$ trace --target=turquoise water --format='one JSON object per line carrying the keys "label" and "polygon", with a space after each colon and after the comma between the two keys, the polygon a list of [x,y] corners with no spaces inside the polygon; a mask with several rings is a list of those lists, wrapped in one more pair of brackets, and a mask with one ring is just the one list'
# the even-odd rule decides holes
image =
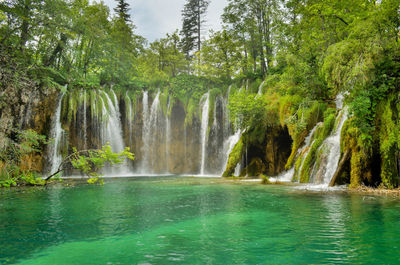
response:
{"label": "turquoise water", "polygon": [[339,193],[307,193],[288,186],[227,183],[217,179],[183,178],[170,177],[158,178],[109,179],[104,186],[86,185],[76,185],[69,187],[60,185],[44,188],[32,188],[0,190],[0,264],[205,264],[398,264],[400,259],[400,202],[395,199]]}

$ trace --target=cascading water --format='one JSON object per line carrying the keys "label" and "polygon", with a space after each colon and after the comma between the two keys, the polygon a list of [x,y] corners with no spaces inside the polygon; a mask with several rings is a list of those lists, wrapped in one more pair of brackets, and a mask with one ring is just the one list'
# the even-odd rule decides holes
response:
{"label": "cascading water", "polygon": [[292,180],[295,168],[293,166],[292,168],[282,173],[276,177],[271,177],[270,176],[269,181],[274,182],[291,182]]}
{"label": "cascading water", "polygon": [[[110,97],[107,93],[103,91],[103,95],[104,95],[107,101],[108,107],[108,112],[103,101],[103,113],[108,113],[108,120],[102,123],[102,145],[109,143],[113,152],[121,152],[125,149],[125,145],[123,141],[122,128],[119,116],[120,112],[119,111],[118,102],[115,93],[111,90],[114,96],[114,101],[110,98]],[[126,162],[119,167],[111,170],[112,174],[125,174],[129,172]],[[114,102],[117,103],[114,105]]]}
{"label": "cascading water", "polygon": [[157,127],[161,110],[160,105],[160,92],[158,92],[151,105],[150,110],[146,109],[148,105],[148,101],[147,92],[143,97],[143,143],[142,156],[143,154],[142,160],[141,173],[154,173],[155,159],[151,159],[151,154],[157,153],[155,149],[155,138],[158,128]]}
{"label": "cascading water", "polygon": [[[322,125],[321,121],[319,124],[318,122],[310,132],[308,136],[305,138],[305,142],[304,146],[300,149],[298,151],[298,155],[301,155],[302,153],[302,160],[300,166],[298,170],[298,174],[300,174],[304,165],[306,158],[309,152],[312,145],[314,144],[315,140],[311,141],[318,127],[319,127]],[[293,168],[294,170],[294,167]]]}
{"label": "cascading water", "polygon": [[58,169],[61,163],[63,158],[61,152],[62,143],[62,139],[64,134],[64,130],[62,129],[61,120],[61,112],[62,100],[64,96],[64,94],[62,94],[58,102],[54,118],[53,118],[51,131],[50,135],[54,142],[50,147],[49,151],[50,165],[50,171],[47,173],[51,174],[55,173]]}
{"label": "cascading water", "polygon": [[234,147],[239,141],[241,137],[242,133],[241,130],[237,130],[235,134],[230,136],[225,142],[224,145],[224,151],[225,157],[224,155],[225,161],[224,159],[223,167],[221,170],[220,176],[225,171],[228,161],[229,155],[232,151]]}
{"label": "cascading water", "polygon": [[170,126],[171,126],[170,122],[170,118],[168,114],[170,107],[170,97],[168,100],[167,109],[167,113],[165,113],[166,123],[166,131],[165,142],[166,158],[165,156],[166,162],[166,172],[169,173],[169,162],[168,164],[169,156],[169,148],[171,136],[170,134],[171,130]]}
{"label": "cascading water", "polygon": [[84,96],[83,105],[83,136],[84,144],[83,148],[86,149],[87,149],[87,113],[86,115],[87,98],[86,91],[83,91],[83,98]]}
{"label": "cascading water", "polygon": [[201,141],[201,158],[200,175],[204,175],[205,171],[206,150],[208,135],[207,136],[208,131],[209,111],[209,93],[206,93],[201,99],[202,104],[201,119],[201,129],[200,133]]}
{"label": "cascading water", "polygon": [[260,85],[258,89],[257,97],[260,97],[262,95],[263,89],[265,83],[265,79]]}
{"label": "cascading water", "polygon": [[148,92],[144,90],[143,94],[142,103],[142,118],[143,122],[142,131],[142,142],[143,142],[142,146],[142,150],[141,173],[145,173],[149,166],[148,165],[148,151],[149,147],[150,129],[149,113],[148,98]]}
{"label": "cascading water", "polygon": [[[51,136],[56,139],[54,145],[49,147],[49,157],[52,162],[53,170],[57,168],[62,159],[61,155],[71,147],[75,147],[79,150],[84,150],[90,148],[101,148],[102,145],[109,144],[113,152],[119,152],[124,150],[125,146],[130,146],[137,157],[133,162],[128,161],[117,168],[105,167],[103,173],[110,176],[125,175],[130,174],[129,165],[133,165],[133,172],[145,175],[170,173],[177,174],[187,174],[216,175],[221,173],[226,165],[229,153],[240,138],[240,132],[232,134],[226,97],[216,96],[214,100],[212,118],[209,118],[211,110],[211,95],[207,93],[203,95],[198,106],[198,114],[194,113],[189,122],[185,106],[180,101],[176,101],[171,98],[166,99],[166,95],[158,92],[151,101],[147,91],[143,91],[142,104],[133,104],[128,92],[119,99],[113,90],[105,91],[100,89],[89,91],[71,91],[60,99],[53,119]],[[76,174],[78,171],[70,170],[65,174]],[[134,118],[134,112],[138,112],[142,117]],[[68,133],[64,133],[62,128],[67,128]],[[162,111],[165,106],[168,112]],[[61,128],[61,121],[65,122]],[[125,118],[121,122],[121,117]]]}
{"label": "cascading water", "polygon": [[345,122],[348,117],[348,112],[346,107],[343,107],[343,95],[339,94],[336,99],[336,106],[338,110],[340,109],[339,113],[336,119],[336,126],[333,132],[329,137],[325,139],[318,151],[323,157],[318,168],[314,168],[312,175],[315,184],[319,184],[328,185],[336,170],[338,166],[340,157],[340,143],[341,131]]}
{"label": "cascading water", "polygon": [[129,96],[128,97],[128,93],[127,92],[125,96],[126,102],[126,107],[127,111],[126,120],[128,135],[129,142],[129,146],[131,146],[133,145],[133,141],[132,137],[133,133],[133,107],[132,102]]}

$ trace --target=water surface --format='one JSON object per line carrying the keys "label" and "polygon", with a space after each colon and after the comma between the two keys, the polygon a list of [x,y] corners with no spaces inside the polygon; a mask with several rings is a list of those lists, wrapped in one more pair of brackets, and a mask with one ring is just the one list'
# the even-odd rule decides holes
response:
{"label": "water surface", "polygon": [[240,184],[209,178],[172,177],[108,179],[104,186],[86,185],[74,185],[70,187],[60,185],[43,188],[8,189],[0,191],[0,264],[193,264],[397,264],[400,259],[400,201],[391,198],[333,193],[311,193],[297,190],[290,186],[270,185],[266,186],[253,183]]}

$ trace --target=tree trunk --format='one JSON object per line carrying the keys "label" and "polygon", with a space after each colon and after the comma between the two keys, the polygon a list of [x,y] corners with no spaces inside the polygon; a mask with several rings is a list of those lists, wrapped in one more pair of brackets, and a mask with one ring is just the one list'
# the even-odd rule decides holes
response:
{"label": "tree trunk", "polygon": [[55,48],[52,53],[49,59],[45,62],[44,66],[48,66],[52,65],[55,61],[58,55],[63,52],[64,46],[67,40],[67,36],[63,33],[61,33],[60,40]]}

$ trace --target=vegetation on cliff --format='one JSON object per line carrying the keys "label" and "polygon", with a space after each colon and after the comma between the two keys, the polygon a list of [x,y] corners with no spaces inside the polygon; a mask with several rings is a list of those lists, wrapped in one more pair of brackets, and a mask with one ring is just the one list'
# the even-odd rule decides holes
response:
{"label": "vegetation on cliff", "polygon": [[[245,163],[261,164],[261,171],[252,174],[266,173],[278,156],[268,157],[268,151],[285,152],[280,158],[286,169],[295,167],[295,179],[304,182],[309,181],[311,167],[318,162],[318,149],[332,130],[338,113],[334,108],[334,98],[339,93],[344,94],[350,117],[342,130],[342,154],[349,152],[349,161],[345,162],[346,171],[338,178],[354,187],[364,184],[391,188],[400,186],[399,94],[400,86],[400,5],[398,0],[376,1],[341,1],[337,0],[321,1],[286,0],[281,2],[266,0],[229,0],[222,16],[224,25],[221,31],[212,31],[203,43],[197,38],[197,51],[193,53],[194,42],[188,47],[189,35],[177,30],[149,44],[135,33],[135,26],[127,14],[128,6],[123,6],[113,15],[104,3],[74,0],[38,1],[7,0],[0,3],[0,69],[2,90],[29,82],[40,90],[58,89],[68,94],[63,101],[63,118],[72,121],[84,95],[93,107],[91,115],[102,117],[103,106],[107,110],[107,101],[99,88],[107,90],[112,87],[129,108],[143,90],[162,93],[161,100],[163,112],[168,115],[176,102],[182,103],[186,113],[185,124],[190,125],[199,114],[200,97],[210,90],[210,118],[214,109],[213,105],[219,96],[228,97],[232,123],[245,132],[230,158],[226,175],[231,175],[243,152],[244,143],[254,157]],[[290,152],[286,155],[286,147],[271,149],[265,148],[278,131],[282,141],[291,142]],[[319,122],[324,122],[317,130],[306,156],[298,153],[306,137]],[[13,119],[12,130],[0,132],[17,143],[17,132],[25,127]],[[2,119],[12,111],[4,111],[11,102],[3,92],[0,101]],[[48,117],[41,129],[40,134],[48,134]],[[188,14],[191,8],[188,3],[185,8]],[[26,123],[25,128],[33,127]]]}

